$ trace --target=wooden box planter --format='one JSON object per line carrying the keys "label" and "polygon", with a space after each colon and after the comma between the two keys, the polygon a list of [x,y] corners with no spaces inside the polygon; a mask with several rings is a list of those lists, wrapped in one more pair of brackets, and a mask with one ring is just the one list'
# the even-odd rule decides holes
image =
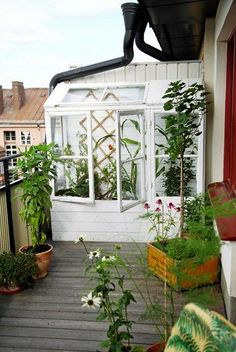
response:
{"label": "wooden box planter", "polygon": [[179,260],[175,260],[169,257],[166,253],[155,247],[152,243],[147,243],[147,256],[149,268],[152,270],[155,275],[164,281],[166,280],[167,284],[172,287],[176,290],[180,291],[181,290],[194,288],[214,283],[218,281],[219,265],[219,256],[214,256],[209,258],[204,262],[199,264],[195,263],[193,259],[184,259],[184,261]]}

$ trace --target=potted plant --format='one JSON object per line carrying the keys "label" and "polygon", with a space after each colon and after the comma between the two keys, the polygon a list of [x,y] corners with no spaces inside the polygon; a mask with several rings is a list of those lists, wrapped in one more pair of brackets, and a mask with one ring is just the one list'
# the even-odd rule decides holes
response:
{"label": "potted plant", "polygon": [[5,253],[0,254],[0,293],[5,294],[13,294],[19,292],[28,284],[33,282],[33,276],[35,276],[37,272],[37,267],[34,255],[30,254],[24,255],[20,253],[12,254],[14,253],[3,252]]}
{"label": "potted plant", "polygon": [[49,144],[43,144],[32,146],[22,154],[17,163],[16,171],[21,178],[22,176],[22,181],[19,186],[20,193],[17,197],[21,200],[23,206],[19,213],[31,234],[32,245],[28,240],[28,244],[19,248],[20,252],[28,253],[29,252],[34,253],[36,256],[39,269],[38,278],[44,278],[47,274],[51,259],[53,247],[51,244],[45,243],[46,235],[44,232],[44,228],[49,218],[49,214],[48,212],[51,207],[51,202],[50,197],[52,190],[50,183],[51,180],[55,178],[56,174],[54,166],[54,162],[58,160],[57,154],[54,151],[54,143]]}
{"label": "potted plant", "polygon": [[[205,197],[200,195],[188,200],[185,212],[185,223],[184,230],[187,234],[185,238],[178,237],[178,231],[180,211],[180,207],[170,202],[167,206],[161,199],[156,200],[155,209],[150,209],[148,202],[144,205],[146,212],[140,218],[149,220],[151,224],[149,231],[155,230],[156,234],[154,241],[147,244],[148,258],[148,263],[155,275],[159,277],[177,290],[193,288],[203,285],[216,282],[218,279],[220,242],[214,231],[213,220],[218,210],[212,208],[212,205],[205,205]],[[199,207],[195,206],[198,202]]]}

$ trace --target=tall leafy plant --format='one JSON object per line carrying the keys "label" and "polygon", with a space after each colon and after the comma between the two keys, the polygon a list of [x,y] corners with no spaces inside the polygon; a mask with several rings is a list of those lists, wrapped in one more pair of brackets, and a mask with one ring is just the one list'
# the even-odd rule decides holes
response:
{"label": "tall leafy plant", "polygon": [[50,183],[50,181],[56,177],[56,173],[53,163],[58,160],[58,156],[54,151],[54,144],[52,143],[47,145],[43,144],[32,146],[22,154],[17,163],[17,171],[19,176],[23,179],[19,186],[21,192],[18,197],[23,202],[23,207],[19,214],[23,220],[30,229],[35,253],[36,252],[40,252],[40,245],[44,242],[46,237],[43,231],[43,227],[48,219],[48,214],[47,210],[51,208],[51,202],[50,197],[52,190]]}
{"label": "tall leafy plant", "polygon": [[187,87],[185,83],[181,81],[174,82],[171,82],[162,99],[167,99],[164,105],[164,110],[172,112],[169,115],[163,116],[165,123],[165,128],[159,128],[160,133],[164,135],[167,143],[163,146],[172,161],[179,159],[180,165],[180,183],[179,187],[180,191],[180,206],[181,210],[180,217],[180,228],[179,232],[181,237],[183,237],[184,215],[184,201],[185,193],[184,174],[185,160],[184,155],[187,149],[191,149],[192,148],[197,137],[202,133],[200,128],[202,115],[206,110],[206,93],[203,85],[195,83]]}

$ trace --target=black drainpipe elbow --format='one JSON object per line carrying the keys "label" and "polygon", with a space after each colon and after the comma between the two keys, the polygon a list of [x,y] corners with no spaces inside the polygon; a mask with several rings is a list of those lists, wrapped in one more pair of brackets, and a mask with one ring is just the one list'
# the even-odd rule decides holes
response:
{"label": "black drainpipe elbow", "polygon": [[56,86],[56,85],[60,83],[68,80],[81,78],[90,75],[122,67],[128,65],[132,60],[134,56],[133,48],[135,37],[135,35],[140,17],[139,15],[140,11],[139,4],[133,3],[126,3],[121,6],[123,14],[125,26],[125,34],[123,44],[123,50],[124,56],[120,57],[94,64],[75,69],[62,72],[57,74],[53,76],[50,82],[49,89],[49,96]]}
{"label": "black drainpipe elbow", "polygon": [[139,50],[152,57],[160,61],[170,61],[174,60],[174,57],[170,56],[172,55],[167,54],[160,50],[148,44],[144,41],[144,35],[146,28],[147,24],[147,20],[144,18],[142,18],[137,29],[135,37],[135,43]]}

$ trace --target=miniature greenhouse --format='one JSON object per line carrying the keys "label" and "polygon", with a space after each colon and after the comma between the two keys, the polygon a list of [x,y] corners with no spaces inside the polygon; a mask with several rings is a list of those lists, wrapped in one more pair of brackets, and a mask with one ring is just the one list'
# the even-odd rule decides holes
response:
{"label": "miniature greenhouse", "polygon": [[[48,99],[45,105],[47,138],[47,142],[54,142],[60,159],[56,166],[57,172],[57,178],[54,183],[52,201],[53,205],[52,214],[53,235],[55,240],[73,240],[81,233],[87,233],[90,240],[122,241],[134,239],[141,241],[147,241],[146,224],[136,220],[143,211],[143,205],[145,201],[151,202],[157,198],[165,198],[177,204],[179,199],[178,178],[179,162],[170,161],[169,157],[164,152],[165,139],[161,132],[164,122],[162,118],[167,113],[163,109],[163,101],[162,97],[170,81],[161,80],[143,83],[121,84],[117,83],[105,84],[88,84],[62,83],[57,86]],[[195,142],[192,148],[185,155],[186,193],[190,196],[203,191],[204,169],[203,147],[204,136],[203,132]],[[202,125],[203,129],[204,121],[201,115]]]}

